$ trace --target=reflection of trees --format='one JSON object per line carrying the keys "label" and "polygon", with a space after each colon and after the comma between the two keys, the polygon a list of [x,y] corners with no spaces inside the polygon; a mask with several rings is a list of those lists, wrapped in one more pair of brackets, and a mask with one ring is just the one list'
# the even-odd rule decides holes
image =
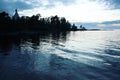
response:
{"label": "reflection of trees", "polygon": [[0,36],[0,51],[3,52],[8,52],[12,50],[10,49],[14,48],[12,47],[17,48],[14,46],[18,46],[20,43],[20,39],[19,41],[18,37],[10,36]]}
{"label": "reflection of trees", "polygon": [[[0,36],[0,51],[5,51],[6,52],[12,50],[10,49],[17,47],[15,48],[20,48],[22,44],[23,45],[26,45],[32,47],[36,48],[34,47],[39,46],[43,46],[41,43],[43,42],[55,45],[59,45],[59,42],[63,42],[63,44],[66,40],[67,38],[67,34],[70,32],[42,32],[38,34],[33,34],[35,33],[31,34],[26,34],[18,35],[14,35]],[[27,42],[32,43],[30,45],[26,43],[29,43]]]}
{"label": "reflection of trees", "polygon": [[52,42],[50,42],[54,45],[61,45],[58,43],[65,43],[67,39],[69,32],[56,32],[51,34]]}
{"label": "reflection of trees", "polygon": [[11,42],[4,39],[5,40],[0,40],[0,51],[2,52],[6,52],[10,50],[12,46],[11,47]]}

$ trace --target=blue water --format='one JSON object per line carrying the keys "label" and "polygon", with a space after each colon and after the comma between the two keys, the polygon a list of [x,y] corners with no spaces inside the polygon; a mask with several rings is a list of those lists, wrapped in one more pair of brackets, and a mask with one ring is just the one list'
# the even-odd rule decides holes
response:
{"label": "blue water", "polygon": [[42,33],[38,34],[38,33],[34,34],[14,35],[1,35],[0,38],[0,80],[120,80],[120,30],[114,30],[112,31],[80,31],[72,32]]}

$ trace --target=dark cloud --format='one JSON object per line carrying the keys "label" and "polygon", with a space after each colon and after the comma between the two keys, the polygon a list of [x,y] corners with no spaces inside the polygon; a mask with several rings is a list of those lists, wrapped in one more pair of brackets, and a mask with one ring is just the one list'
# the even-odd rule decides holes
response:
{"label": "dark cloud", "polygon": [[106,5],[108,5],[110,9],[120,9],[120,0],[98,0],[106,3]]}
{"label": "dark cloud", "polygon": [[0,0],[0,11],[5,11],[9,13],[11,14],[9,15],[12,15],[14,10],[17,9],[21,10],[33,8],[32,7],[31,5],[26,3],[22,1],[10,1]]}
{"label": "dark cloud", "polygon": [[102,0],[106,2],[106,6],[107,4],[110,8],[111,9],[120,9],[120,0]]}

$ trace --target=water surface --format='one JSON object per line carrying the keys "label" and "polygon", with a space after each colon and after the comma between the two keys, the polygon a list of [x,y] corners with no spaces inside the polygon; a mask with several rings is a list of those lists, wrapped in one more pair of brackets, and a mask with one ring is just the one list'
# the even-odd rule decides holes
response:
{"label": "water surface", "polygon": [[0,80],[119,80],[120,78],[120,32],[119,30],[116,30],[112,31],[85,31],[65,32],[44,33],[37,34],[33,34],[15,35],[8,35],[0,36]]}

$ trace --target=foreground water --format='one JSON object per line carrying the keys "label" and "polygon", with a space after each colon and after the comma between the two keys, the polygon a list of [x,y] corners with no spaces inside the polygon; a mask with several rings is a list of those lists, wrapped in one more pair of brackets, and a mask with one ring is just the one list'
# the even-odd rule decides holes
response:
{"label": "foreground water", "polygon": [[31,34],[27,35],[27,34],[23,35],[15,36],[17,35],[1,36],[0,39],[0,80],[119,80],[120,78],[120,32],[119,30],[115,30],[113,31],[86,31],[66,32],[49,33]]}

